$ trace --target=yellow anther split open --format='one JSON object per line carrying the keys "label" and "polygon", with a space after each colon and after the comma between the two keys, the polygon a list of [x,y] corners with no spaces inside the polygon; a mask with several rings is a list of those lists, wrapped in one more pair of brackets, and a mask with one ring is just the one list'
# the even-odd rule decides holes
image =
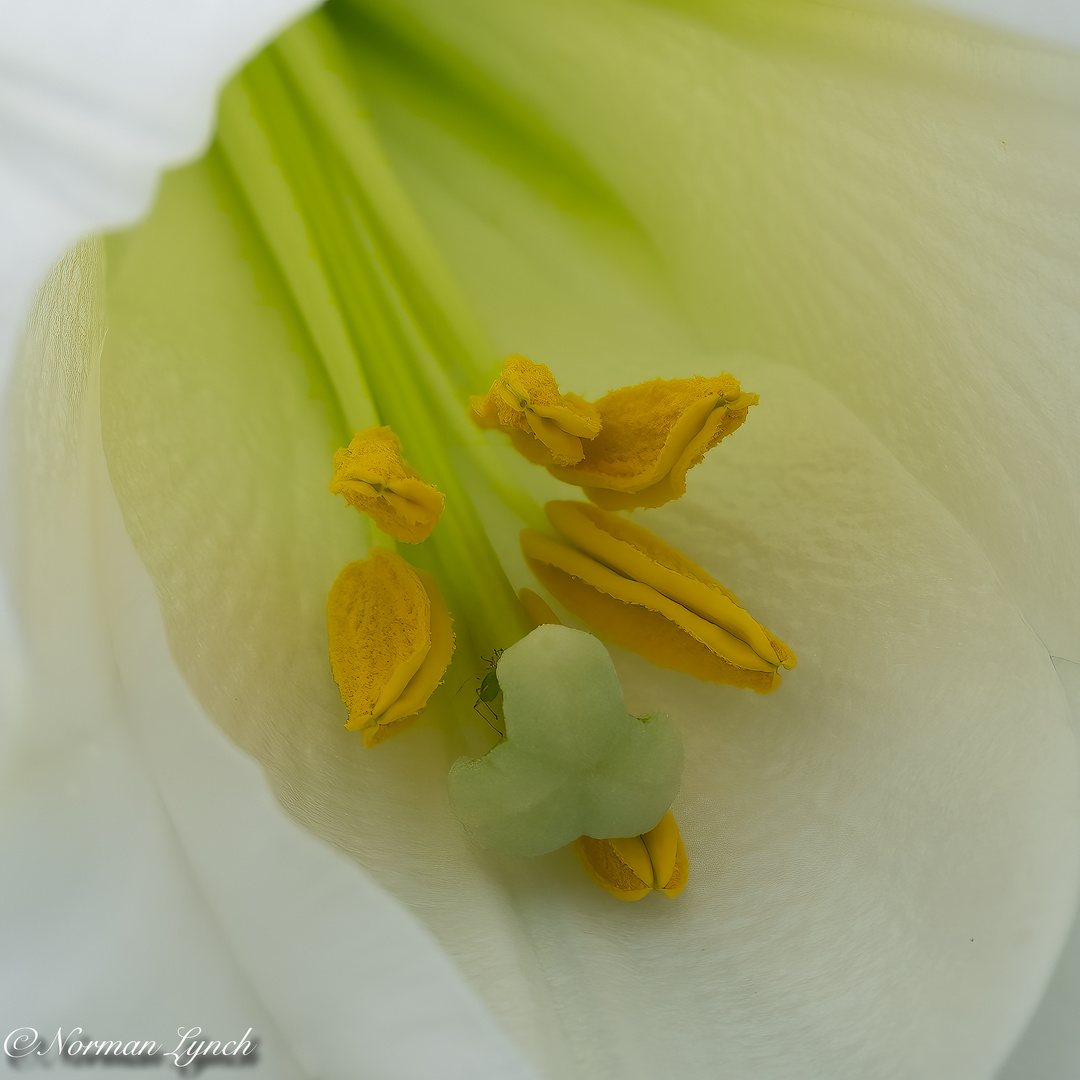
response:
{"label": "yellow anther split open", "polygon": [[510,436],[516,448],[532,462],[545,465],[571,465],[582,460],[584,453],[582,440],[593,440],[600,431],[600,420],[596,408],[577,395],[560,393],[558,385],[547,367],[516,354],[506,358],[501,372],[484,397],[472,397],[470,403],[473,419],[482,428],[499,428]]}
{"label": "yellow anther split open", "polygon": [[724,587],[700,567],[647,530],[612,513],[584,502],[554,501],[544,508],[550,522],[564,539],[557,540],[528,528],[521,533],[521,549],[537,577],[561,603],[598,631],[661,666],[684,671],[706,681],[725,683],[768,694],[780,684],[779,667],[792,668],[797,660],[790,649],[755,620]]}
{"label": "yellow anther split open", "polygon": [[655,828],[644,834],[627,838],[599,839],[583,836],[574,841],[573,847],[582,865],[591,878],[604,889],[621,900],[630,901],[638,900],[655,890],[672,897],[679,895],[685,887],[688,879],[689,865],[684,845],[673,815],[669,809]]}
{"label": "yellow anther split open", "polygon": [[409,727],[443,678],[454,649],[454,637],[449,614],[435,580],[385,548],[374,548],[369,559],[350,563],[342,569],[328,595],[327,616],[331,669],[349,713],[347,728],[361,731],[364,746],[372,747]]}
{"label": "yellow anther split open", "polygon": [[577,464],[550,466],[551,473],[561,480],[582,487],[586,496],[602,507],[613,510],[660,506],[686,493],[686,472],[701,461],[706,453],[745,421],[749,407],[757,403],[758,395],[742,392],[736,378],[724,374],[712,378],[660,379],[614,390],[595,402],[602,424],[599,436],[584,447],[584,456]]}
{"label": "yellow anther split open", "polygon": [[417,543],[429,537],[443,510],[444,497],[437,489],[423,480],[403,459],[399,439],[389,427],[374,427],[355,434],[348,447],[340,449],[333,455],[334,477],[328,488],[334,494],[341,494],[349,504],[370,516],[379,529],[400,542]]}

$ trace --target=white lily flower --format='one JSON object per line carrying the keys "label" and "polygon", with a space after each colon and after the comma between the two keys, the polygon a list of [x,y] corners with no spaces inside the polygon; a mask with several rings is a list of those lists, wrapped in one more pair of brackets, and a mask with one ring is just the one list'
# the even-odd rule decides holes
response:
{"label": "white lily flower", "polygon": [[[617,906],[582,877],[566,850],[522,865],[477,856],[444,806],[448,740],[432,725],[366,752],[343,730],[319,632],[325,582],[366,540],[324,490],[335,427],[312,391],[298,322],[211,193],[213,161],[170,177],[151,222],[113,246],[106,310],[100,245],[87,241],[56,268],[39,300],[9,397],[6,558],[14,617],[6,625],[5,854],[20,876],[4,894],[11,1025],[160,1039],[184,1023],[260,1032],[259,1076],[636,1076],[668,1069],[699,1076],[991,1076],[1039,1003],[1073,916],[1080,868],[1080,769],[1067,696],[1080,655],[1075,609],[1075,374],[1075,59],[928,14],[790,3],[740,9],[702,5],[415,3],[335,12],[365,63],[365,87],[388,162],[498,348],[546,360],[587,396],[653,376],[729,367],[763,397],[756,416],[692,475],[687,496],[645,519],[732,586],[800,651],[801,665],[770,698],[695,683],[616,650],[623,687],[641,709],[664,708],[681,724],[689,763],[677,809],[697,876],[680,900]],[[25,145],[8,203],[25,222],[3,276],[8,342],[45,262],[81,231],[118,224],[144,210],[156,170],[199,145],[216,80],[290,12],[205,7],[176,22],[189,32],[136,72],[94,65],[105,86],[77,132],[60,90],[13,97]],[[1055,1040],[1052,1002],[1010,1068],[1047,1077],[1069,1043]],[[523,573],[505,508],[479,508],[510,576]],[[88,85],[75,53],[39,67],[38,87]],[[256,768],[220,736],[221,727],[257,761],[297,825],[276,809]],[[558,488],[519,472],[531,498]],[[99,428],[97,364],[108,318]],[[216,42],[199,65],[184,41]]]}

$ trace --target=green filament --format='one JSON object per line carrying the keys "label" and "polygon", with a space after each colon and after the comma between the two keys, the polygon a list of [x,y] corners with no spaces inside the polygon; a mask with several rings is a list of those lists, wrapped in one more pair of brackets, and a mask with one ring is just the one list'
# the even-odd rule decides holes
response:
{"label": "green filament", "polygon": [[346,59],[327,20],[318,14],[294,28],[248,65],[223,96],[218,140],[233,179],[281,273],[314,344],[347,422],[356,429],[388,423],[399,436],[408,462],[446,494],[446,509],[434,535],[408,557],[437,576],[458,619],[459,648],[474,656],[517,640],[529,626],[452,461],[451,451],[476,441],[465,417],[465,394],[482,388],[483,375],[495,359],[394,176],[360,100]]}

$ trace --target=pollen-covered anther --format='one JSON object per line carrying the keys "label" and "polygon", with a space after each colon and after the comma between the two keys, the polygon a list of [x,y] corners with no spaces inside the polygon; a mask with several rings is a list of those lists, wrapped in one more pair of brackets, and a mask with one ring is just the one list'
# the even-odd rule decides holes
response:
{"label": "pollen-covered anther", "polygon": [[552,501],[544,509],[560,540],[528,528],[521,533],[522,552],[536,576],[562,604],[600,633],[661,666],[681,670],[705,681],[725,683],[768,694],[780,684],[779,667],[794,668],[797,658],[787,646],[758,623],[723,586],[692,561],[647,530],[615,514],[584,502]]}
{"label": "pollen-covered anther", "polygon": [[749,407],[757,403],[758,395],[743,392],[734,376],[723,374],[709,378],[659,379],[611,391],[595,403],[602,425],[599,436],[585,447],[581,461],[567,465],[556,462],[549,470],[559,479],[581,487],[588,498],[604,508],[614,510],[660,506],[686,493],[686,472],[703,460],[705,454],[745,421]]}
{"label": "pollen-covered anther", "polygon": [[653,891],[659,891],[670,897],[678,896],[686,886],[689,874],[688,857],[674,816],[670,809],[653,829],[642,835],[623,838],[599,839],[586,836],[579,837],[572,845],[584,869],[595,882],[618,899],[632,901],[641,899]]}
{"label": "pollen-covered anther", "polygon": [[347,564],[340,572],[329,593],[327,608],[330,664],[342,698],[348,710],[347,729],[361,731],[365,747],[373,746],[409,727],[442,680],[455,648],[450,616],[434,578],[384,548],[375,548],[368,559]]}
{"label": "pollen-covered anther", "polygon": [[508,434],[516,448],[532,462],[544,465],[571,465],[582,460],[584,455],[583,440],[593,440],[601,430],[601,422],[596,408],[575,394],[561,392],[548,367],[516,354],[506,358],[501,372],[484,397],[472,397],[470,403],[472,418],[481,428],[497,428]]}
{"label": "pollen-covered anther", "polygon": [[333,459],[335,473],[328,489],[334,494],[341,494],[349,504],[370,516],[379,529],[398,541],[416,543],[425,540],[433,530],[443,510],[444,496],[433,486],[427,483],[403,459],[399,439],[389,427],[374,427],[355,434],[349,446],[338,450]]}

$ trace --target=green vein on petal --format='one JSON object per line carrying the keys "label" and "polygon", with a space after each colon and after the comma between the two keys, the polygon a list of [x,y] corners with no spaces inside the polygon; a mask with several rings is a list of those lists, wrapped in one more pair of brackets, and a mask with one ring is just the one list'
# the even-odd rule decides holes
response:
{"label": "green vein on petal", "polygon": [[517,177],[564,212],[605,225],[610,231],[643,234],[629,209],[579,147],[565,137],[526,96],[514,94],[459,51],[452,48],[405,11],[386,4],[377,8],[343,0],[327,5],[325,12],[340,32],[354,66],[392,84],[396,98]]}
{"label": "green vein on petal", "polygon": [[467,425],[462,402],[494,358],[386,163],[331,29],[317,15],[294,28],[250,64],[225,93],[219,137],[222,150],[316,343],[325,343],[325,365],[345,412],[358,427],[387,422],[401,438],[407,460],[448,497],[438,532],[410,557],[439,577],[456,616],[460,651],[474,657],[515,640],[528,627],[450,457],[449,448],[478,441]]}

